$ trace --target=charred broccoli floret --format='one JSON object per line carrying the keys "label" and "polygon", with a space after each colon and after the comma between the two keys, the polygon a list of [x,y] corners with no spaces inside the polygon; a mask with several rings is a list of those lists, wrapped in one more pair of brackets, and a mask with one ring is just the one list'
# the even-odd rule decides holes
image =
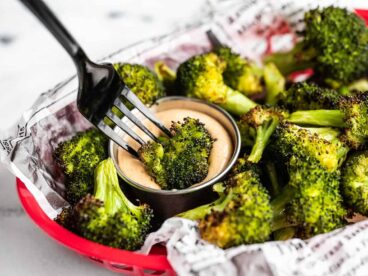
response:
{"label": "charred broccoli floret", "polygon": [[285,75],[295,71],[312,67],[318,77],[335,88],[365,76],[368,66],[368,32],[364,21],[355,14],[345,9],[331,6],[321,9],[314,9],[306,12],[304,17],[305,29],[301,34],[303,39],[290,52],[284,53],[276,53],[266,57],[266,61],[274,62]]}
{"label": "charred broccoli floret", "polygon": [[339,133],[334,130],[328,129],[323,130],[303,128],[293,124],[285,122],[282,122],[277,128],[274,134],[273,141],[270,149],[276,151],[278,155],[286,160],[290,159],[293,156],[297,156],[298,158],[311,160],[312,159],[327,171],[332,172],[338,169],[344,161],[348,152],[348,148],[338,138]]}
{"label": "charred broccoli floret", "polygon": [[312,125],[332,127],[343,128],[344,132],[341,138],[344,141],[352,148],[357,149],[363,147],[368,138],[368,93],[358,93],[352,96],[345,96],[341,97],[338,103],[338,108],[332,110],[326,109],[298,111],[292,113],[288,119],[291,122],[302,125]]}
{"label": "charred broccoli floret", "polygon": [[215,52],[218,56],[221,59],[226,63],[225,68],[223,72],[223,77],[225,84],[233,89],[238,91],[242,93],[247,96],[262,93],[263,89],[261,81],[263,74],[262,69],[252,62],[242,57],[238,54],[234,52],[228,47],[223,46],[216,49]]}
{"label": "charred broccoli floret", "polygon": [[[152,105],[156,100],[164,95],[163,86],[161,82],[158,78],[156,74],[146,67],[142,65],[136,64],[122,63],[118,63],[113,66],[120,76],[122,80],[137,96],[144,104],[148,105]],[[134,108],[129,102],[125,103],[131,108]]]}
{"label": "charred broccoli floret", "polygon": [[347,160],[343,167],[342,174],[341,188],[344,200],[351,209],[366,216],[368,215],[368,151],[354,152]]}
{"label": "charred broccoli floret", "polygon": [[214,103],[218,104],[230,112],[236,115],[242,115],[247,112],[252,108],[256,106],[256,104],[238,91],[232,89],[224,83],[223,75],[222,75],[226,67],[226,63],[214,53],[205,54],[194,56],[180,65],[177,71],[177,86],[181,93],[191,97],[196,97]]}
{"label": "charred broccoli floret", "polygon": [[95,171],[95,188],[94,195],[89,194],[82,198],[74,207],[65,209],[55,220],[68,229],[88,239],[108,246],[129,250],[137,250],[142,245],[147,234],[151,226],[150,223],[152,216],[152,210],[146,205],[141,205],[137,206],[130,202],[123,193],[120,188],[118,178],[115,167],[111,159],[100,162]]}
{"label": "charred broccoli floret", "polygon": [[271,232],[272,211],[269,200],[269,196],[266,189],[261,185],[259,176],[255,166],[249,163],[243,159],[237,169],[237,173],[227,180],[224,185],[219,184],[222,188],[216,187],[216,189],[221,191],[219,199],[212,203],[195,208],[179,215],[184,218],[199,220],[199,230],[202,238],[222,248],[226,248],[239,245],[266,241],[269,239]]}
{"label": "charred broccoli floret", "polygon": [[260,160],[265,149],[268,143],[271,136],[275,130],[280,120],[283,116],[282,111],[275,108],[269,108],[261,106],[256,106],[242,116],[238,122],[238,124],[242,139],[242,145],[247,146],[253,147],[248,158],[249,161],[256,163]]}
{"label": "charred broccoli floret", "polygon": [[94,170],[97,164],[108,157],[107,148],[108,138],[97,129],[89,129],[89,130],[77,133],[74,137],[67,141],[60,143],[54,152],[54,156],[58,164],[64,173],[65,175],[65,196],[67,201],[71,204],[75,204],[83,197],[89,193],[93,193],[93,178]]}
{"label": "charred broccoli floret", "polygon": [[207,176],[209,167],[209,158],[214,140],[203,124],[199,120],[187,117],[182,123],[178,122],[173,122],[171,129],[173,136],[170,138],[164,137],[160,137],[160,143],[154,142],[149,142],[142,146],[139,151],[140,158],[145,165],[148,172],[163,189],[183,189],[200,182]]}
{"label": "charred broccoli floret", "polygon": [[280,95],[278,104],[292,112],[299,110],[305,110],[328,109],[333,109],[337,107],[340,99],[340,94],[336,91],[332,89],[323,88],[312,83],[304,82],[300,82],[294,84],[287,90],[281,93]]}
{"label": "charred broccoli floret", "polygon": [[344,225],[346,213],[342,203],[342,198],[339,192],[340,174],[339,169],[333,172],[329,172],[312,159],[307,160],[293,155],[287,162],[289,177],[289,181],[282,191],[271,203],[274,213],[274,220],[273,229],[278,231],[278,235],[284,231],[290,231],[290,225],[294,228],[296,236],[302,238],[308,238],[314,235],[331,231]]}

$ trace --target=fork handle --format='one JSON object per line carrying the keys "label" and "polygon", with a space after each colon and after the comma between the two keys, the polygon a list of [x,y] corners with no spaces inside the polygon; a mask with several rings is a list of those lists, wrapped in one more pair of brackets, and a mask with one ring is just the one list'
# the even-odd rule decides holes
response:
{"label": "fork handle", "polygon": [[43,24],[53,35],[55,37],[68,53],[76,64],[77,66],[80,65],[80,62],[86,60],[87,57],[82,49],[76,41],[65,28],[62,24],[44,2],[40,0],[19,0],[43,23]]}

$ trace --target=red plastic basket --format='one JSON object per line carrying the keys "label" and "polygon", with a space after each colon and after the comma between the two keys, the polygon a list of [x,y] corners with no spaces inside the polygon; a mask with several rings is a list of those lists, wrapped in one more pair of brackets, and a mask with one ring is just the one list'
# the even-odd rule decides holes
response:
{"label": "red plastic basket", "polygon": [[42,210],[33,196],[28,190],[22,181],[17,178],[17,189],[20,200],[23,207],[26,212],[37,225],[51,237],[65,246],[92,260],[96,263],[116,272],[119,272],[125,275],[176,275],[166,257],[166,249],[162,246],[158,246],[153,248],[149,255],[140,254],[124,250],[116,249],[99,244],[85,239],[65,229],[49,218]]}
{"label": "red plastic basket", "polygon": [[[17,179],[17,189],[20,200],[23,207],[32,220],[51,237],[65,246],[73,250],[99,264],[113,271],[122,273],[126,275],[174,275],[176,274],[169,263],[166,257],[166,249],[162,246],[158,246],[153,248],[149,255],[145,255],[123,250],[111,248],[85,239],[65,229],[52,220],[44,213],[31,193],[29,192],[24,183]],[[356,12],[368,23],[368,10],[356,9]]]}

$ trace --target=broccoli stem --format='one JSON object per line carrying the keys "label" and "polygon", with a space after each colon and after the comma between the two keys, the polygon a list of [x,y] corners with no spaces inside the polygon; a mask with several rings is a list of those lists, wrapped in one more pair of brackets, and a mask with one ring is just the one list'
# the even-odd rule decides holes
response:
{"label": "broccoli stem", "polygon": [[121,190],[118,178],[115,167],[112,160],[110,158],[99,163],[95,170],[95,192],[94,194],[96,198],[104,202],[105,209],[108,214],[113,214],[119,210],[125,210],[134,214],[136,217],[141,218],[141,209],[137,206],[131,203]]}
{"label": "broccoli stem", "polygon": [[273,214],[274,219],[275,218],[277,218],[283,215],[286,205],[289,203],[293,196],[294,192],[294,188],[291,188],[293,187],[286,185],[277,196],[276,198],[271,201],[271,204],[274,216]]}
{"label": "broccoli stem", "polygon": [[286,76],[293,72],[304,70],[313,67],[314,63],[311,61],[315,54],[313,49],[307,50],[303,50],[303,42],[298,42],[293,49],[287,52],[280,52],[269,55],[264,58],[264,63],[272,63],[276,65],[276,66],[283,75]]}
{"label": "broccoli stem", "polygon": [[233,192],[231,189],[228,194],[224,195],[223,193],[217,200],[208,204],[202,205],[193,209],[184,212],[177,215],[179,217],[192,220],[198,220],[203,218],[212,211],[220,211],[224,210],[228,203],[232,200]]}
{"label": "broccoli stem", "polygon": [[279,122],[279,120],[274,118],[267,122],[266,122],[257,128],[256,133],[256,138],[250,154],[248,158],[248,160],[254,163],[257,163],[261,158],[265,148],[267,146],[270,136],[273,134]]}
{"label": "broccoli stem", "polygon": [[94,196],[98,199],[104,202],[105,209],[108,214],[113,214],[122,207],[122,202],[119,197],[114,186],[116,181],[118,181],[114,165],[112,160],[108,159],[99,163],[95,170],[95,177]]}
{"label": "broccoli stem", "polygon": [[266,89],[266,100],[265,98],[266,103],[270,105],[274,105],[276,104],[278,100],[279,94],[285,90],[285,79],[284,77],[275,65],[275,64],[271,63],[267,63],[264,67],[264,78]]}
{"label": "broccoli stem", "polygon": [[218,104],[226,110],[235,115],[241,116],[242,115],[246,113],[257,105],[257,104],[239,92],[231,89],[229,88],[227,92],[227,96],[225,101],[226,102]]}
{"label": "broccoli stem", "polygon": [[273,236],[275,240],[284,241],[293,238],[295,235],[296,230],[295,227],[287,227],[282,229],[276,230],[273,234]]}
{"label": "broccoli stem", "polygon": [[271,195],[274,197],[276,197],[281,191],[281,186],[280,186],[276,170],[275,164],[272,162],[266,162],[265,166],[268,177],[270,184]]}
{"label": "broccoli stem", "polygon": [[345,127],[344,119],[345,115],[342,111],[338,110],[307,110],[303,111],[297,111],[293,113],[288,117],[288,121],[296,124],[307,125],[323,126],[343,128]]}

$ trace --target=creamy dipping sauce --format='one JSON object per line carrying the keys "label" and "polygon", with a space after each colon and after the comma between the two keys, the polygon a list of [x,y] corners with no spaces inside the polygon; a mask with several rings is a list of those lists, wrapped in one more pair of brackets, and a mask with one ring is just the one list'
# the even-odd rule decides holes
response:
{"label": "creamy dipping sauce", "polygon": [[[185,117],[189,117],[199,119],[205,126],[213,138],[216,140],[213,144],[209,159],[209,171],[207,176],[201,183],[211,179],[220,173],[227,165],[233,153],[233,146],[231,138],[227,130],[217,121],[213,118],[201,112],[195,111],[188,109],[175,108],[173,109],[162,111],[155,114],[168,129],[171,125],[172,121],[178,121],[182,122]],[[161,189],[159,185],[155,183],[154,179],[146,172],[145,167],[141,161],[137,159],[121,148],[118,148],[118,163],[120,168],[124,175],[135,182],[147,187],[157,189]],[[162,135],[161,131],[149,121],[145,119],[144,123],[153,134],[157,136]],[[128,143],[136,149],[140,146],[134,140],[127,136],[123,137]],[[146,141],[150,139],[140,130],[133,126],[133,130]]]}

